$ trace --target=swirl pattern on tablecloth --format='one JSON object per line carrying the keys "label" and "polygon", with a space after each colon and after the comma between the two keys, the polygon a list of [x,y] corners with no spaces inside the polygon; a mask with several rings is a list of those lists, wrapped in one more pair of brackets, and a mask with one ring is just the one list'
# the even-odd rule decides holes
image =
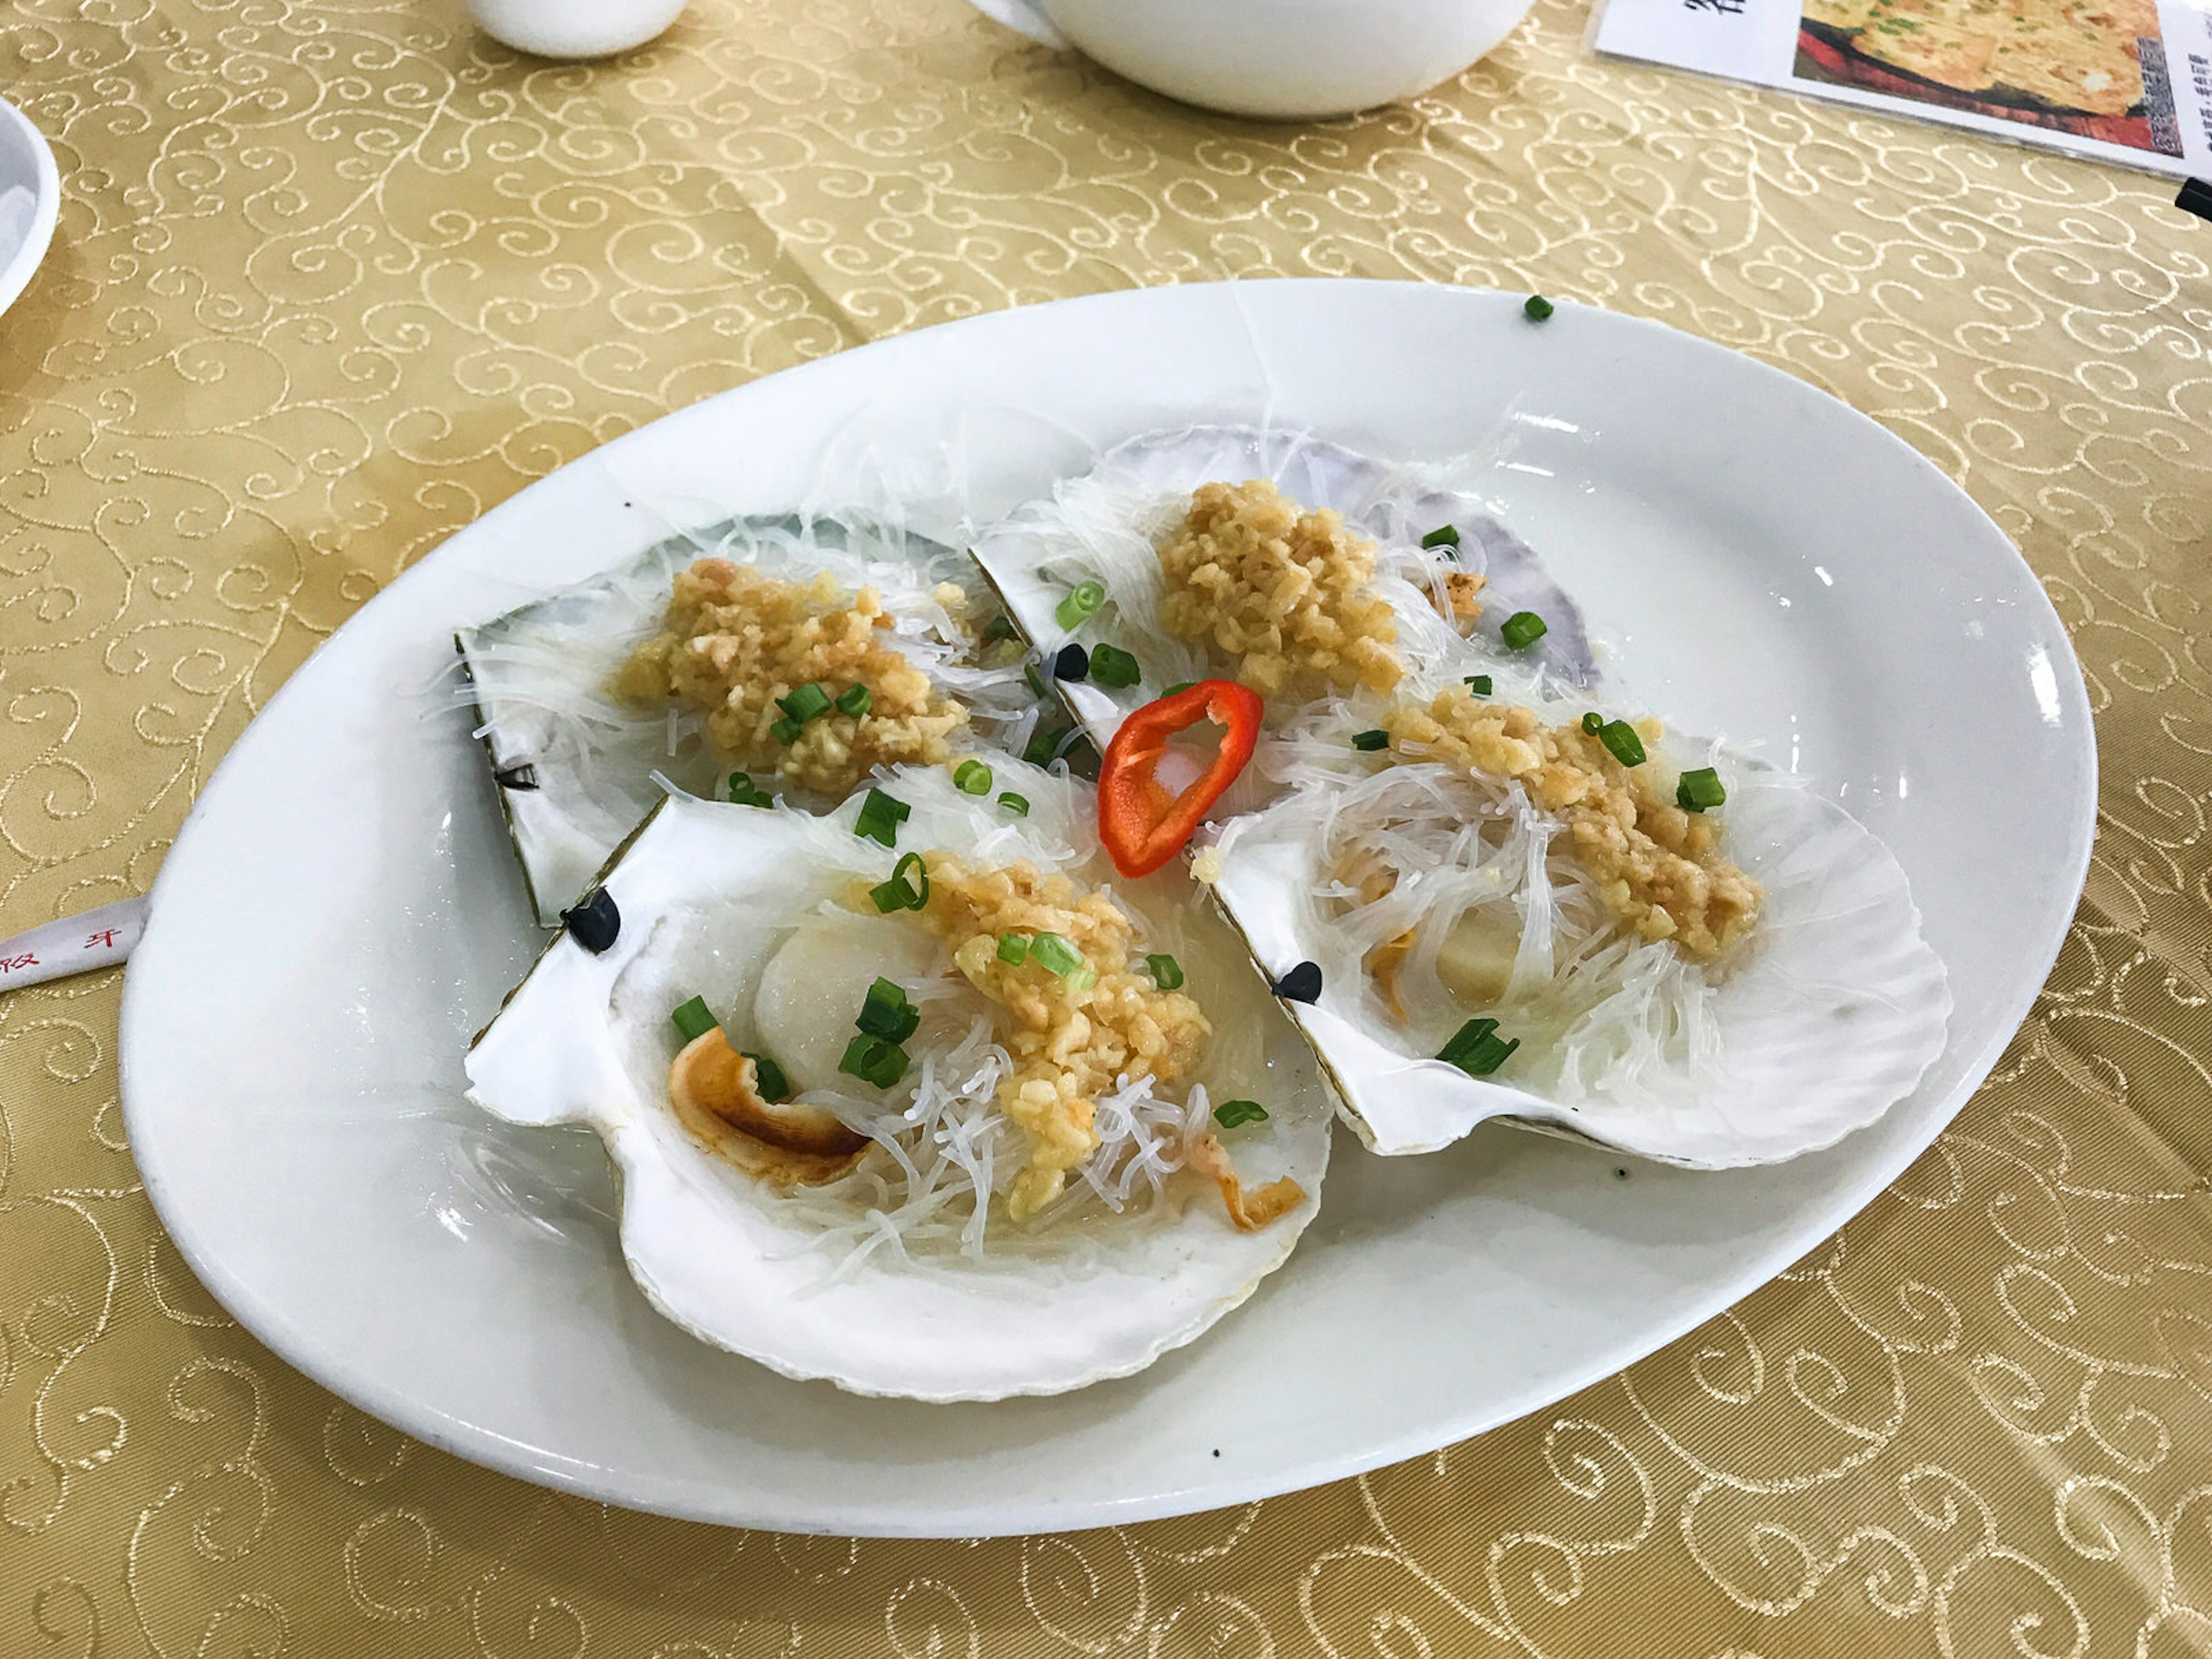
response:
{"label": "swirl pattern on tablecloth", "polygon": [[1549,0],[1496,57],[1404,107],[1311,126],[1206,118],[1017,40],[951,0],[700,0],[663,41],[607,67],[524,62],[470,35],[447,0],[9,0],[0,7],[0,85],[54,140],[65,193],[52,254],[0,331],[0,933],[146,889],[199,783],[278,683],[383,582],[485,508],[605,439],[718,389],[908,327],[1073,294],[1232,275],[1348,274],[1533,289],[1666,320],[1800,374],[1885,422],[1965,486],[2021,546],[2059,608],[2087,671],[2105,769],[2100,839],[2080,918],[2036,1012],[1954,1130],[1844,1233],[1720,1320],[1558,1407],[1428,1459],[1240,1510],[1064,1538],[931,1543],[754,1537],[611,1511],[459,1464],[341,1406],[257,1346],[193,1283],[138,1190],[115,1103],[113,975],[0,997],[0,1651],[61,1655],[924,1656],[1697,1655],[2175,1656],[2212,1649],[2212,681],[2203,644],[2212,581],[2212,246],[2154,182],[1937,130],[1583,55],[1581,6]]}

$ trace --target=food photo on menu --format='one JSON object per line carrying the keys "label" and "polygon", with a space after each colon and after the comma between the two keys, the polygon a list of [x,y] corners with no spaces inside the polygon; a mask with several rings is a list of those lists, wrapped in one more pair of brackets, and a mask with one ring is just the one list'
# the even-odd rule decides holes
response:
{"label": "food photo on menu", "polygon": [[1237,1656],[1466,1654],[1657,1655],[2191,1652],[2212,1638],[2192,1554],[2212,1477],[2203,1001],[2205,582],[2212,32],[2197,0],[1404,0],[1386,21],[1351,0],[300,0],[82,10],[0,0],[0,1651]]}

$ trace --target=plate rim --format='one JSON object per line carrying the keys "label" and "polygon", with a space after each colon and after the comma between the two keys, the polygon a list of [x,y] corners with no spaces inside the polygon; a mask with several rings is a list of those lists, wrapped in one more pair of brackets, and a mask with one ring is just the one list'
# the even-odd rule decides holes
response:
{"label": "plate rim", "polygon": [[[1049,1498],[824,1516],[746,1501],[744,1489],[655,1480],[652,1492],[609,1469],[421,1407],[406,1391],[314,1350],[278,1307],[264,1300],[173,1219],[177,1200],[162,1171],[133,1155],[161,1225],[199,1281],[248,1334],[319,1386],[398,1431],[483,1468],[604,1503],[692,1522],[807,1534],[914,1538],[975,1537],[1048,1534],[1163,1519],[1249,1503],[1338,1481],[1458,1443],[1554,1404],[1651,1356],[1775,1278],[1768,1253],[1686,1300],[1684,1311],[1638,1334],[1632,1345],[1493,1399],[1481,1409],[1365,1440],[1355,1449],[1267,1465],[1206,1488],[1194,1503],[1181,1486],[1057,1508]],[[1931,459],[1881,422],[1814,382],[1744,352],[1650,318],[1562,301],[1560,312],[1585,314],[1755,375],[1856,422],[1897,462],[1955,497],[1982,521],[2015,567],[2035,623],[2060,647],[2048,656],[2069,729],[2081,733],[2079,788],[2067,814],[2069,854],[2045,945],[2001,1006],[2002,1021],[1966,1060],[1960,1081],[1884,1163],[1782,1231],[1789,1249],[1772,1253],[1786,1267],[1856,1217],[1925,1152],[1978,1090],[2032,1010],[2067,939],[2092,860],[2100,763],[2085,679],[2070,638],[2039,577],[1996,520]],[[565,471],[604,459],[674,419],[696,416],[705,406],[777,396],[772,387],[829,372],[858,353],[892,354],[925,335],[985,333],[1024,313],[1133,309],[1220,290],[1374,289],[1451,297],[1449,303],[1520,305],[1522,294],[1441,283],[1354,277],[1283,277],[1133,288],[988,312],[855,346],[714,392],[592,447],[526,485],[426,551],[315,647],[227,750],[201,787],[155,874],[138,957],[167,951],[163,890],[170,871],[204,827],[204,807],[236,757],[252,752],[265,716],[295,695],[304,670],[363,614],[411,588],[410,580],[454,542],[497,519]],[[137,1148],[133,1027],[144,1005],[146,975],[125,972],[118,1019],[118,1082],[126,1133]]]}
{"label": "plate rim", "polygon": [[5,313],[27,287],[46,257],[58,223],[60,191],[58,168],[49,140],[19,107],[0,96],[0,122],[13,125],[27,140],[33,153],[36,180],[31,232],[23,244],[0,270],[0,313]]}

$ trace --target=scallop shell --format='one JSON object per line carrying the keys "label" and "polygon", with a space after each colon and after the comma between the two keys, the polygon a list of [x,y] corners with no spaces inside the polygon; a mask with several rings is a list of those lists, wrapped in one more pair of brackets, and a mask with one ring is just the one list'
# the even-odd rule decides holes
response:
{"label": "scallop shell", "polygon": [[705,744],[698,717],[637,709],[611,696],[605,688],[634,648],[659,627],[675,574],[703,556],[723,556],[803,577],[829,568],[848,586],[874,584],[906,630],[951,646],[950,623],[931,593],[944,580],[975,591],[980,586],[973,562],[945,546],[854,517],[854,523],[790,517],[743,519],[661,542],[624,565],[531,602],[455,635],[508,830],[542,926],[555,926],[614,849],[663,796],[655,772],[696,794],[714,794],[722,770]]}
{"label": "scallop shell", "polygon": [[[1107,639],[1135,654],[1146,672],[1139,686],[1116,690],[1091,682],[1061,685],[1061,694],[1103,748],[1125,714],[1176,683],[1206,678],[1218,669],[1188,644],[1166,637],[1159,625],[1160,576],[1155,549],[1186,511],[1189,493],[1203,483],[1267,478],[1305,507],[1336,509],[1348,526],[1378,542],[1383,562],[1413,575],[1457,568],[1486,574],[1483,616],[1468,640],[1442,622],[1414,580],[1385,580],[1383,589],[1399,618],[1401,655],[1456,677],[1487,672],[1573,686],[1595,684],[1598,677],[1581,610],[1549,575],[1533,550],[1487,514],[1480,498],[1443,487],[1436,471],[1395,465],[1304,433],[1220,424],[1139,435],[1105,453],[1091,472],[1059,484],[1052,499],[1030,503],[981,535],[973,552],[1024,631],[1048,659],[1066,644]],[[1109,608],[1071,630],[1054,613],[1069,590],[1084,579],[1101,580],[1109,593]],[[1498,637],[1504,619],[1522,610],[1543,616],[1548,630],[1536,647],[1507,653]],[[1420,538],[1446,524],[1460,532],[1458,556],[1420,551]]]}
{"label": "scallop shell", "polygon": [[[1492,1117],[1565,1133],[1657,1161],[1704,1170],[1778,1163],[1828,1146],[1873,1121],[1911,1091],[1942,1050],[1952,1001],[1943,963],[1924,939],[1904,872],[1880,839],[1836,805],[1777,773],[1721,751],[1735,778],[1724,823],[1729,854],[1766,888],[1765,908],[1739,963],[1717,980],[1706,1003],[1717,1036],[1722,1077],[1693,1076],[1688,1068],[1615,1076],[1571,1103],[1415,1055],[1377,1035],[1389,1026],[1357,963],[1329,976],[1316,1004],[1289,1006],[1339,1093],[1346,1117],[1372,1151],[1394,1155],[1435,1152]],[[1271,976],[1332,955],[1319,911],[1293,896],[1314,892],[1326,878],[1316,847],[1288,799],[1224,828],[1216,896]]]}
{"label": "scallop shell", "polygon": [[[1270,1120],[1227,1138],[1247,1178],[1292,1175],[1305,1190],[1297,1207],[1256,1233],[1234,1231],[1213,1189],[1191,1175],[1187,1198],[1144,1215],[1077,1217],[1052,1223],[1079,1272],[1024,1252],[994,1265],[957,1256],[897,1263],[884,1250],[841,1264],[783,1191],[744,1176],[678,1121],[665,1094],[666,1070],[680,1042],[667,1012],[696,993],[717,1007],[743,1006],[785,928],[860,876],[881,881],[900,854],[855,836],[858,799],[824,817],[673,797],[659,808],[603,878],[621,922],[612,944],[595,956],[566,932],[550,945],[467,1057],[471,1099],[519,1124],[586,1124],[600,1134],[621,1178],[621,1245],[634,1279],[657,1310],[696,1336],[797,1378],[824,1378],[856,1393],[950,1401],[1058,1392],[1137,1370],[1212,1326],[1285,1260],[1317,1207],[1333,1114],[1304,1048],[1269,1006],[1237,942],[1176,877],[1116,888],[1117,896],[1149,921],[1152,950],[1173,946],[1217,1029],[1247,1038],[1243,1073],[1205,1079],[1267,1098]],[[1026,819],[957,791],[944,771],[893,769],[878,784],[912,808],[898,838],[903,850],[949,847],[995,863],[1025,856],[1094,885],[1108,875],[1091,829],[1093,798],[1081,783],[993,757],[998,782],[1032,803]]]}

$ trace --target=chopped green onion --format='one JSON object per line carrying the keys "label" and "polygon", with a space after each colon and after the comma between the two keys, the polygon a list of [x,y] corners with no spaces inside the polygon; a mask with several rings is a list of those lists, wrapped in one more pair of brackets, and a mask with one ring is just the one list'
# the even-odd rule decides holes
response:
{"label": "chopped green onion", "polygon": [[1425,550],[1432,550],[1441,547],[1457,548],[1461,544],[1460,533],[1454,525],[1446,524],[1431,532],[1420,539],[1419,546]]}
{"label": "chopped green onion", "polygon": [[1090,655],[1090,678],[1103,686],[1125,688],[1137,684],[1142,678],[1141,667],[1133,654],[1109,644],[1101,643],[1093,647]]}
{"label": "chopped green onion", "polygon": [[1079,992],[1088,990],[1097,984],[1098,976],[1096,970],[1086,964],[1066,975],[1064,981],[1072,991]]}
{"label": "chopped green onion", "polygon": [[1058,757],[1067,740],[1074,735],[1073,727],[1047,726],[1040,723],[1024,746],[1022,759],[1029,764],[1042,767]]}
{"label": "chopped green onion", "polygon": [[802,726],[828,712],[832,706],[831,699],[819,684],[811,682],[800,686],[787,696],[776,699],[777,705],[793,720]]}
{"label": "chopped green onion", "polygon": [[835,700],[835,708],[842,714],[857,719],[870,714],[872,703],[872,693],[866,684],[856,684],[839,694]]}
{"label": "chopped green onion", "polygon": [[1008,933],[999,935],[995,953],[998,959],[1013,965],[1019,965],[1028,959],[1029,942],[1024,936],[1015,933]]}
{"label": "chopped green onion", "polygon": [[1018,635],[1015,625],[1009,616],[1001,613],[992,619],[982,630],[981,638],[983,642],[989,643],[1015,639]]}
{"label": "chopped green onion", "polygon": [[1520,611],[1508,617],[1501,626],[1501,638],[1508,649],[1521,650],[1532,645],[1548,631],[1544,620],[1534,611]]}
{"label": "chopped green onion", "polygon": [[1493,691],[1493,678],[1489,675],[1472,675],[1465,678],[1465,683],[1473,695],[1479,696],[1490,696]]}
{"label": "chopped green onion", "polygon": [[754,1063],[757,1091],[763,1101],[772,1104],[787,1100],[792,1091],[787,1078],[777,1063],[760,1054],[746,1052],[742,1055]]}
{"label": "chopped green onion", "polygon": [[1004,792],[998,796],[998,803],[1002,808],[1018,816],[1027,816],[1030,809],[1030,804],[1025,797],[1012,792]]}
{"label": "chopped green onion", "polygon": [[872,787],[868,791],[854,824],[854,833],[857,837],[873,840],[886,848],[895,847],[898,826],[910,816],[910,805]]}
{"label": "chopped green onion", "polygon": [[897,1043],[864,1034],[853,1038],[840,1061],[839,1070],[880,1089],[891,1087],[902,1079],[909,1063],[908,1056]]}
{"label": "chopped green onion", "polygon": [[1353,734],[1349,740],[1352,747],[1359,751],[1371,752],[1388,748],[1390,738],[1387,731],[1377,728],[1364,731]]}
{"label": "chopped green onion", "polygon": [[962,762],[953,773],[953,780],[956,788],[966,794],[979,796],[989,793],[993,782],[993,775],[988,766],[975,759],[970,758]]}
{"label": "chopped green onion", "polygon": [[910,882],[919,896],[920,902],[915,908],[918,908],[928,900],[930,890],[930,884],[926,862],[919,853],[908,853],[902,857],[894,868],[893,878]]}
{"label": "chopped green onion", "polygon": [[1150,954],[1146,959],[1147,967],[1158,988],[1164,992],[1180,989],[1185,982],[1185,975],[1172,954]]}
{"label": "chopped green onion", "polygon": [[1496,1036],[1498,1023],[1494,1018],[1477,1018],[1466,1022],[1440,1051],[1437,1058],[1465,1072],[1471,1076],[1480,1078],[1493,1074],[1519,1046],[1519,1039],[1502,1040]]}
{"label": "chopped green onion", "polygon": [[773,805],[773,798],[755,783],[747,772],[737,771],[731,773],[726,787],[727,799],[733,804],[759,807],[768,807]]}
{"label": "chopped green onion", "polygon": [[1024,665],[1024,679],[1035,696],[1042,698],[1047,695],[1047,689],[1040,674],[1038,663],[1033,661]]}
{"label": "chopped green onion", "polygon": [[1524,313],[1530,320],[1540,322],[1548,319],[1554,313],[1555,307],[1552,302],[1540,295],[1530,295],[1524,303]]}
{"label": "chopped green onion", "polygon": [[1676,793],[1677,804],[1686,811],[1702,812],[1723,805],[1726,799],[1726,791],[1715,769],[1705,768],[1685,772],[1680,775]]}
{"label": "chopped green onion", "polygon": [[1085,966],[1083,956],[1066,939],[1054,933],[1047,932],[1036,934],[1030,942],[1030,957],[1057,976],[1064,978]]}
{"label": "chopped green onion", "polygon": [[1449,1058],[1457,1049],[1497,1030],[1498,1023],[1494,1018],[1474,1018],[1462,1024],[1440,1053],[1439,1058]]}
{"label": "chopped green onion", "polygon": [[786,717],[774,722],[770,728],[770,736],[780,744],[788,746],[796,741],[802,729],[801,722]]}
{"label": "chopped green onion", "polygon": [[886,914],[902,910],[921,911],[927,906],[930,888],[926,863],[920,854],[909,852],[899,860],[890,879],[870,889],[871,897],[878,913]]}
{"label": "chopped green onion", "polygon": [[715,1028],[719,1024],[711,1012],[702,997],[695,996],[673,1010],[671,1015],[672,1020],[687,1042],[694,1041]]}
{"label": "chopped green onion", "polygon": [[902,1042],[913,1034],[920,1022],[919,1011],[912,1007],[902,987],[879,976],[872,984],[854,1024],[862,1033],[893,1042]]}
{"label": "chopped green onion", "polygon": [[1248,1123],[1267,1121],[1269,1114],[1255,1102],[1245,1099],[1224,1101],[1213,1109],[1212,1115],[1217,1123],[1225,1128],[1234,1128]]}
{"label": "chopped green onion", "polygon": [[1179,695],[1192,689],[1198,683],[1187,681],[1174,684],[1167,688],[1163,695],[1170,696]]}
{"label": "chopped green onion", "polygon": [[1595,711],[1585,713],[1581,720],[1582,730],[1587,734],[1595,735],[1601,732],[1605,724],[1602,716]]}
{"label": "chopped green onion", "polygon": [[1646,754],[1639,735],[1632,726],[1626,720],[1617,720],[1603,723],[1597,734],[1602,744],[1624,767],[1634,767],[1644,763]]}
{"label": "chopped green onion", "polygon": [[1097,611],[1104,601],[1105,589],[1099,581],[1087,580],[1079,584],[1060,600],[1055,610],[1055,620],[1063,629],[1073,629]]}

